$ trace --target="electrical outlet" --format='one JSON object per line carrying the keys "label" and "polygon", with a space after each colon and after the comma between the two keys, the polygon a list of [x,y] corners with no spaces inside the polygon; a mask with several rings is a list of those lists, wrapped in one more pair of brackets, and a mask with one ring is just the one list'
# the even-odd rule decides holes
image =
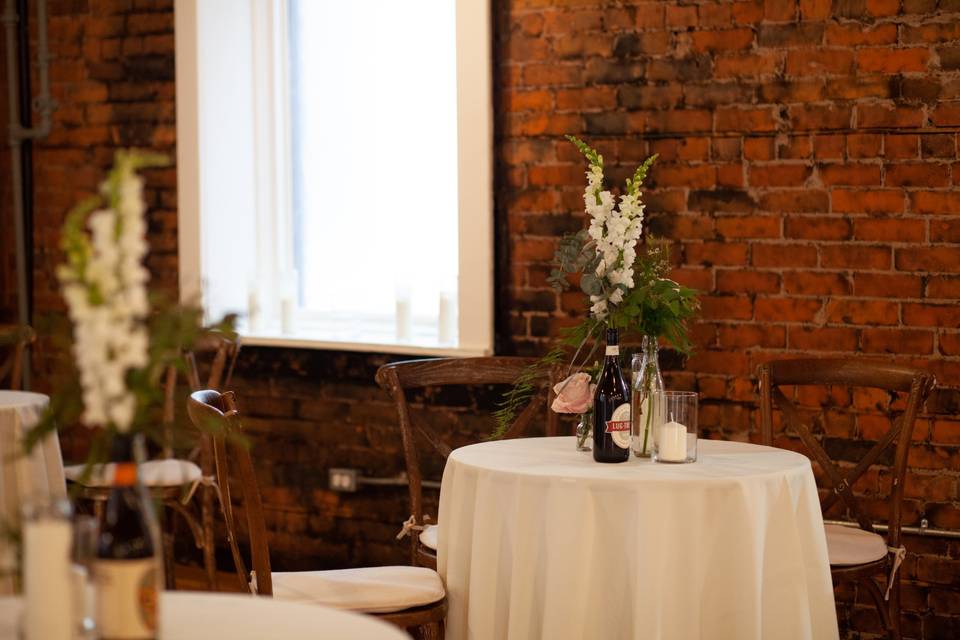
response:
{"label": "electrical outlet", "polygon": [[329,488],[334,491],[343,492],[357,492],[357,480],[358,474],[356,469],[348,468],[329,468]]}

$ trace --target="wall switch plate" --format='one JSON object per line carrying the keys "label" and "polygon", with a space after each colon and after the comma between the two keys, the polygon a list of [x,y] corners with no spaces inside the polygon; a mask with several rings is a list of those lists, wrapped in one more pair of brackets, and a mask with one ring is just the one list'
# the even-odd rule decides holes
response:
{"label": "wall switch plate", "polygon": [[329,488],[334,491],[343,492],[357,492],[357,484],[358,474],[356,469],[348,468],[329,468]]}

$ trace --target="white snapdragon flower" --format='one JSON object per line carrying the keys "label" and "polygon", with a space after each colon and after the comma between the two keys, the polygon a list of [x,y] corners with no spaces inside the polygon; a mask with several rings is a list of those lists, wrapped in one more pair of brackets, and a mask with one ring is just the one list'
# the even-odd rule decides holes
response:
{"label": "white snapdragon flower", "polygon": [[[88,426],[102,426],[110,423],[122,432],[130,430],[136,411],[136,398],[127,386],[126,377],[131,370],[147,366],[149,359],[149,337],[144,323],[150,307],[145,286],[150,274],[142,265],[148,248],[145,238],[146,229],[142,179],[137,176],[129,159],[121,157],[116,168],[116,207],[91,212],[87,221],[89,233],[87,260],[80,264],[62,265],[57,271],[70,317],[74,325],[74,352],[79,371],[84,407],[81,421]],[[107,201],[111,201],[113,184],[106,180],[100,187]]]}

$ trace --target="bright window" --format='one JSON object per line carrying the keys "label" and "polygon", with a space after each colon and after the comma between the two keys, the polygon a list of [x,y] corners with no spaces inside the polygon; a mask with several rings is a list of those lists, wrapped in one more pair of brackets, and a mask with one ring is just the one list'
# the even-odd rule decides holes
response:
{"label": "bright window", "polygon": [[313,0],[178,0],[176,5],[181,294],[202,296],[210,316],[237,311],[246,342],[415,353],[483,354],[492,351],[492,215],[489,16],[487,3],[471,0],[406,3],[387,0],[320,2]]}

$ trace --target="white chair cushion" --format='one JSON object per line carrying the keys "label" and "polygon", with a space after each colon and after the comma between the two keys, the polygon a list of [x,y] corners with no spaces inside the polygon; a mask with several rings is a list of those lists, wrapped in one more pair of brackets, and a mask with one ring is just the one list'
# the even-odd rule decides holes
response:
{"label": "white chair cushion", "polygon": [[[198,465],[190,461],[175,459],[148,460],[139,466],[139,477],[144,486],[156,488],[167,487],[176,487],[193,483],[201,478],[202,472]],[[115,474],[115,463],[94,466],[90,475],[82,484],[88,487],[107,487],[111,485]],[[71,465],[65,467],[64,472],[67,479],[74,482],[80,482],[85,466],[81,465]]]}
{"label": "white chair cushion", "polygon": [[387,566],[323,571],[281,572],[272,574],[274,597],[281,600],[324,605],[339,609],[371,613],[388,613],[431,604],[440,601],[445,595],[444,585],[436,572],[426,568],[403,566]]}
{"label": "white chair cushion", "polygon": [[419,542],[424,546],[435,551],[438,549],[438,525],[427,525],[421,532],[419,536]]}
{"label": "white chair cushion", "polygon": [[870,563],[883,558],[887,555],[888,551],[885,539],[880,535],[857,528],[838,525],[826,524],[825,529],[829,560],[832,566],[846,566]]}

